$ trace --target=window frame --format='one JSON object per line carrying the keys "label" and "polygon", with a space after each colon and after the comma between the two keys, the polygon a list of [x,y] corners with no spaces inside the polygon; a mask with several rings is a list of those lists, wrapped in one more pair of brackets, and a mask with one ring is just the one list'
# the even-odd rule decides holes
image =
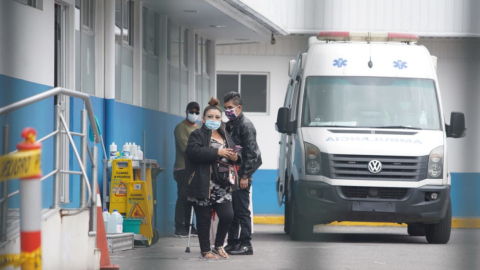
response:
{"label": "window frame", "polygon": [[[241,76],[244,75],[265,75],[267,84],[266,87],[266,112],[249,112],[241,111],[247,115],[252,116],[266,116],[270,115],[270,73],[268,72],[263,72],[241,71],[217,71],[215,76],[222,75],[237,75],[238,77],[238,93],[242,94],[241,90]],[[216,89],[215,95],[218,99],[218,93]]]}
{"label": "window frame", "polygon": [[202,50],[202,75],[209,78],[211,73],[210,67],[210,63],[211,63],[209,50],[211,45],[211,41],[207,39],[203,38],[202,38],[201,42]]}
{"label": "window frame", "polygon": [[199,45],[201,48],[201,43],[202,38],[197,34],[195,34],[195,71],[196,75],[201,75],[202,73],[202,49],[200,48],[199,50]]}
{"label": "window frame", "polygon": [[[166,111],[168,113],[174,115],[182,116],[181,101],[181,84],[180,86],[181,78],[181,70],[189,70],[183,66],[182,61],[182,52],[181,48],[182,36],[183,27],[179,25],[174,23],[170,20],[167,20],[167,81],[167,99],[168,101]],[[179,75],[178,73],[179,78],[178,82],[179,88],[177,89],[179,96],[179,101],[177,106],[181,110],[177,113],[172,111],[173,106],[170,101],[172,90],[170,87],[171,85],[171,72],[170,70],[172,66],[178,69]],[[176,43],[177,48],[178,52],[178,62],[176,61],[172,61],[171,57],[172,51],[172,35],[174,31],[171,30],[174,28],[176,28],[178,32],[178,43]],[[173,65],[174,62],[177,62],[176,65]]]}
{"label": "window frame", "polygon": [[[142,8],[142,33],[143,37],[142,52],[147,55],[152,57],[159,58],[159,48],[158,48],[160,38],[159,37],[159,14],[158,14],[144,6]],[[154,30],[154,38],[155,40],[153,46],[153,52],[149,51],[147,47],[147,40],[148,36],[147,36],[149,25],[149,18],[150,20],[152,16],[153,17],[154,25],[155,25]]]}
{"label": "window frame", "polygon": [[180,54],[181,52],[180,58],[181,56],[180,65],[181,67],[186,69],[188,72],[188,61],[189,63],[188,56],[188,35],[189,31],[187,28],[183,27],[182,26],[180,32],[181,30],[180,36],[181,40],[180,41],[180,49],[183,44],[183,50],[179,50],[181,51]]}
{"label": "window frame", "polygon": [[[120,34],[118,39],[115,35],[115,44],[120,46],[119,60],[120,72],[120,76],[122,76],[123,66],[123,50],[128,50],[134,52],[134,44],[133,42],[134,38],[133,34],[134,20],[134,2],[130,0],[119,0],[115,0],[115,5],[119,1],[121,2],[120,9]],[[122,91],[123,87],[122,81],[120,78],[120,90],[118,98],[117,95],[117,84],[115,87],[115,101],[120,102],[127,104],[134,105],[133,98],[135,90],[136,89],[132,88],[132,102],[126,101],[125,100],[122,95]],[[125,9],[126,5],[130,5],[129,14],[128,12],[129,20],[129,28],[128,37],[129,41],[124,40],[124,21]],[[115,19],[115,26],[117,26],[116,23],[116,16]],[[116,76],[114,80],[117,80]]]}
{"label": "window frame", "polygon": [[24,5],[32,7],[40,10],[43,11],[43,0],[14,0],[14,1]]}
{"label": "window frame", "polygon": [[[133,50],[134,44],[134,2],[129,0],[121,0],[122,4],[121,17],[122,15],[121,22],[121,43],[123,46],[127,46],[132,48]],[[124,26],[125,20],[125,9],[128,5],[129,6],[128,15],[128,30],[127,39],[129,40],[125,40]]]}
{"label": "window frame", "polygon": [[[88,36],[96,40],[95,25],[95,1],[91,0],[77,0],[73,6],[74,9],[77,9],[77,1],[79,1],[80,12],[79,17],[79,33],[80,31],[79,40],[80,60],[79,66],[80,70],[80,78],[74,78],[79,80],[80,86],[78,90],[75,86],[76,91],[88,94],[93,96],[97,96],[96,86],[93,93],[89,93],[84,91],[83,78],[83,71],[82,73],[84,62],[84,58],[82,54],[83,46],[82,48],[83,40],[83,35]],[[92,19],[91,21],[92,27],[84,24],[85,14],[84,3],[88,3],[93,4],[89,8],[89,13]],[[94,44],[94,60],[97,56],[96,54],[97,52],[96,47]],[[94,81],[94,86],[96,79],[97,75],[95,70],[93,73]],[[74,14],[74,21],[76,18]]]}
{"label": "window frame", "polygon": [[[95,31],[95,10],[94,5],[95,7],[95,1],[91,0],[81,0],[80,18],[81,28],[83,32],[87,32],[94,33]],[[88,24],[85,24],[85,20],[88,13],[89,19],[87,23]],[[85,10],[85,5],[88,5],[88,11]]]}

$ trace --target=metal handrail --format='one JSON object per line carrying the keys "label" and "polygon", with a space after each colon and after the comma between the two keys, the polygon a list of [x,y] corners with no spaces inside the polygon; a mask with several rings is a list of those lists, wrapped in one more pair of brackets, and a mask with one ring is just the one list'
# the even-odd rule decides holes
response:
{"label": "metal handrail", "polygon": [[[59,114],[57,109],[56,115],[57,119],[56,130],[44,137],[38,140],[39,143],[57,135],[57,141],[60,134],[66,134],[70,142],[80,166],[81,172],[76,172],[60,170],[57,163],[56,169],[41,178],[40,182],[54,175],[57,177],[60,173],[75,174],[81,174],[83,182],[85,182],[86,190],[89,196],[85,203],[81,201],[80,207],[67,214],[69,216],[76,215],[83,212],[86,208],[92,205],[91,224],[96,225],[96,207],[94,207],[96,203],[96,172],[97,166],[96,145],[93,146],[94,155],[92,155],[87,143],[83,143],[81,148],[86,147],[91,161],[93,177],[92,178],[93,184],[91,187],[85,166],[87,161],[83,164],[73,141],[72,135],[82,137],[85,142],[87,137],[86,120],[82,114],[82,123],[83,121],[82,133],[70,132],[63,115]],[[0,108],[0,115],[7,115],[13,111],[53,96],[60,95],[64,95],[82,99],[86,108],[91,127],[94,137],[94,143],[99,143],[101,141],[89,95],[60,87],[58,87]],[[11,154],[17,152],[17,150],[8,153],[8,134],[9,128],[6,121],[4,131],[6,137],[4,141],[5,154]],[[7,199],[20,193],[19,189],[1,198],[0,197],[0,204],[5,211],[6,201]],[[58,208],[58,180],[56,180],[54,191],[54,203],[51,207]],[[2,224],[2,229],[0,233],[0,237],[5,237],[5,224]],[[6,216],[3,210],[0,223],[6,223]],[[91,230],[95,231],[97,226],[92,226]],[[55,155],[58,160],[58,148]],[[62,124],[66,131],[61,131]],[[82,187],[82,193],[84,192]]]}
{"label": "metal handrail", "polygon": [[92,130],[93,134],[95,137],[95,143],[100,143],[100,136],[97,127],[94,114],[89,95],[87,94],[71,90],[60,87],[57,87],[50,90],[41,93],[36,95],[0,108],[0,115],[7,114],[15,110],[26,106],[45,99],[51,97],[58,95],[65,95],[78,98],[84,100]]}

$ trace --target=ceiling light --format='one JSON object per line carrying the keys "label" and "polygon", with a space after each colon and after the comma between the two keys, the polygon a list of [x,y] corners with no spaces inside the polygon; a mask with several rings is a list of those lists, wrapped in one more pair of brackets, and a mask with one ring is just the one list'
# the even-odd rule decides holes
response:
{"label": "ceiling light", "polygon": [[223,25],[210,25],[210,27],[215,28],[224,28],[227,26]]}
{"label": "ceiling light", "polygon": [[183,10],[184,12],[191,13],[197,13],[200,11],[196,10]]}

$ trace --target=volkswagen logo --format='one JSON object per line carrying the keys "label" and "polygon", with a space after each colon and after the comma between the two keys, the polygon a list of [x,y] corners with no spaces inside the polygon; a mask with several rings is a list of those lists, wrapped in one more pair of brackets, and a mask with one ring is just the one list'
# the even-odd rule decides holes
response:
{"label": "volkswagen logo", "polygon": [[381,172],[382,170],[382,163],[380,161],[376,160],[373,160],[368,163],[368,168],[370,172],[375,174]]}

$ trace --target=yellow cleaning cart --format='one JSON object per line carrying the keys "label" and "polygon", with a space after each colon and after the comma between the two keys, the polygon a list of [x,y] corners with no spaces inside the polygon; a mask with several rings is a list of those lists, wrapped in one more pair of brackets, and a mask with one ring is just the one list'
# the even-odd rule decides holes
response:
{"label": "yellow cleaning cart", "polygon": [[[110,213],[116,210],[128,219],[134,218],[142,220],[140,227],[139,233],[134,235],[134,240],[140,241],[147,247],[158,241],[158,231],[153,227],[154,215],[154,208],[156,208],[156,194],[153,190],[156,185],[155,179],[152,179],[152,174],[155,178],[163,169],[159,168],[155,160],[149,159],[142,160],[120,159],[104,160],[103,189],[103,209],[109,209]],[[108,182],[108,175],[112,176]],[[108,172],[111,168],[111,174]]]}

